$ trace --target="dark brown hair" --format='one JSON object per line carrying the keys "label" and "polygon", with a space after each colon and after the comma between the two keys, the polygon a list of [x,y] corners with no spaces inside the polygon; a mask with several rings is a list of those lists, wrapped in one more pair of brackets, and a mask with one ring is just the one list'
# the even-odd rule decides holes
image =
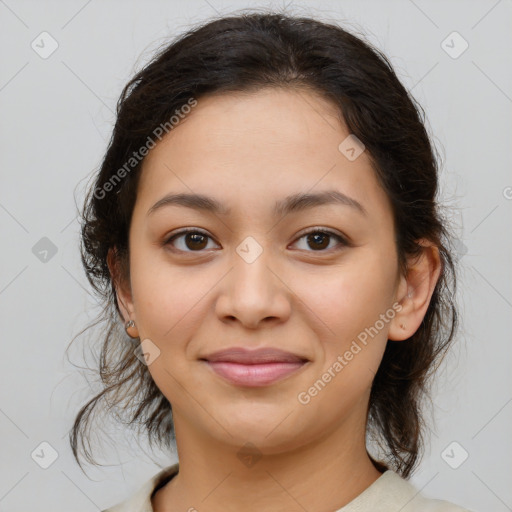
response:
{"label": "dark brown hair", "polygon": [[133,353],[136,346],[125,333],[107,260],[109,250],[114,250],[116,266],[123,281],[129,283],[128,236],[142,161],[129,160],[156,135],[155,129],[165,123],[193,98],[198,102],[206,94],[255,91],[265,87],[305,88],[320,94],[330,101],[350,131],[364,143],[376,174],[392,205],[399,270],[406,275],[407,257],[421,254],[420,238],[430,241],[440,249],[442,270],[423,321],[412,337],[402,343],[388,340],[382,362],[373,381],[369,403],[367,431],[382,449],[382,461],[371,460],[380,471],[390,467],[404,477],[409,476],[421,458],[424,432],[423,399],[429,397],[430,377],[444,357],[458,325],[455,297],[456,272],[447,221],[442,217],[438,201],[438,158],[425,127],[425,113],[400,82],[387,58],[376,48],[337,25],[305,17],[260,12],[246,13],[219,18],[192,29],[158,51],[153,58],[124,88],[118,102],[115,127],[99,172],[88,192],[81,216],[81,256],[88,280],[102,301],[103,311],[100,320],[106,323],[99,363],[99,373],[102,389],[80,409],[70,434],[72,452],[80,465],[79,450],[91,463],[89,426],[101,403],[106,402],[109,412],[126,425],[141,427],[151,443],[170,448],[175,441],[171,405],[154,383],[147,368]]}

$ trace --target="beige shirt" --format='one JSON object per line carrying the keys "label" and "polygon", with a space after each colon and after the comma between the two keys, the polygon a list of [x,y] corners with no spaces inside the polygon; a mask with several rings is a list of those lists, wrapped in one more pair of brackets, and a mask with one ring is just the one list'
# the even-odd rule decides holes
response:
{"label": "beige shirt", "polygon": [[[346,505],[334,512],[465,512],[472,512],[449,502],[427,498],[420,494],[412,484],[391,470],[387,470],[363,492]],[[153,512],[151,497],[154,492],[165,485],[179,470],[177,463],[162,470],[145,483],[137,492],[128,499],[101,512]]]}

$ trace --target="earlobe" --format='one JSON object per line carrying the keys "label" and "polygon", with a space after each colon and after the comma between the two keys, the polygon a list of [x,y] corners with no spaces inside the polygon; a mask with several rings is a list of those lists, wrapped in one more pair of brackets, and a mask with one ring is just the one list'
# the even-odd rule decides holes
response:
{"label": "earlobe", "polygon": [[391,323],[387,339],[398,341],[405,340],[411,337],[417,330],[421,324],[426,313],[433,293],[441,272],[441,261],[438,247],[427,241],[419,241],[424,248],[421,254],[411,259],[408,263],[408,269],[407,276],[402,276],[397,292],[396,299],[402,307]]}

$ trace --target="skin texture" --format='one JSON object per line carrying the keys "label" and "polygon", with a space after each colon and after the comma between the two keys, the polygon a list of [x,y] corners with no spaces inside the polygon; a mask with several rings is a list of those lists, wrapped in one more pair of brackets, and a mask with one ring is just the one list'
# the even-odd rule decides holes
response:
{"label": "skin texture", "polygon": [[[149,339],[161,352],[147,368],[158,387],[172,404],[181,472],[153,497],[155,512],[191,509],[215,511],[333,511],[351,501],[380,476],[366,453],[365,433],[369,393],[388,339],[405,340],[420,326],[440,272],[439,252],[425,243],[424,255],[411,262],[408,276],[399,276],[391,205],[378,183],[366,152],[351,162],[337,148],[349,133],[330,102],[307,90],[266,89],[253,93],[201,97],[193,110],[145,158],[130,230],[130,283],[116,280],[118,299],[125,320],[134,319],[141,340]],[[300,370],[273,384],[258,388],[236,386],[216,375],[200,357],[235,345],[249,348],[276,347],[309,359]],[[333,188],[361,202],[368,215],[344,204],[323,205],[281,216],[273,215],[274,202],[296,192],[316,192]],[[349,348],[358,335],[390,310],[394,315],[307,405],[299,402],[297,394],[308,390]],[[230,214],[217,214],[176,205],[164,207],[148,215],[149,208],[170,192],[209,194],[231,210]],[[250,264],[235,250],[249,236],[254,238],[263,252]],[[327,227],[351,242],[346,246],[333,236],[315,243],[301,233]],[[165,245],[173,233],[188,226],[207,232],[208,238],[195,241],[183,235]],[[236,455],[250,441],[262,458],[248,467]],[[401,304],[399,312],[391,306]]]}

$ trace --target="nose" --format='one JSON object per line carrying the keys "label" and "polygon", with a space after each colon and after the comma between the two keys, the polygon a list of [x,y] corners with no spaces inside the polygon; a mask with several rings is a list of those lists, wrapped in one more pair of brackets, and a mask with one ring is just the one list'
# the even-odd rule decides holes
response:
{"label": "nose", "polygon": [[292,293],[283,274],[266,256],[264,251],[255,261],[249,262],[235,254],[232,269],[221,283],[221,290],[216,305],[216,312],[221,321],[232,323],[238,322],[247,329],[259,329],[263,324],[284,322],[290,316]]}

